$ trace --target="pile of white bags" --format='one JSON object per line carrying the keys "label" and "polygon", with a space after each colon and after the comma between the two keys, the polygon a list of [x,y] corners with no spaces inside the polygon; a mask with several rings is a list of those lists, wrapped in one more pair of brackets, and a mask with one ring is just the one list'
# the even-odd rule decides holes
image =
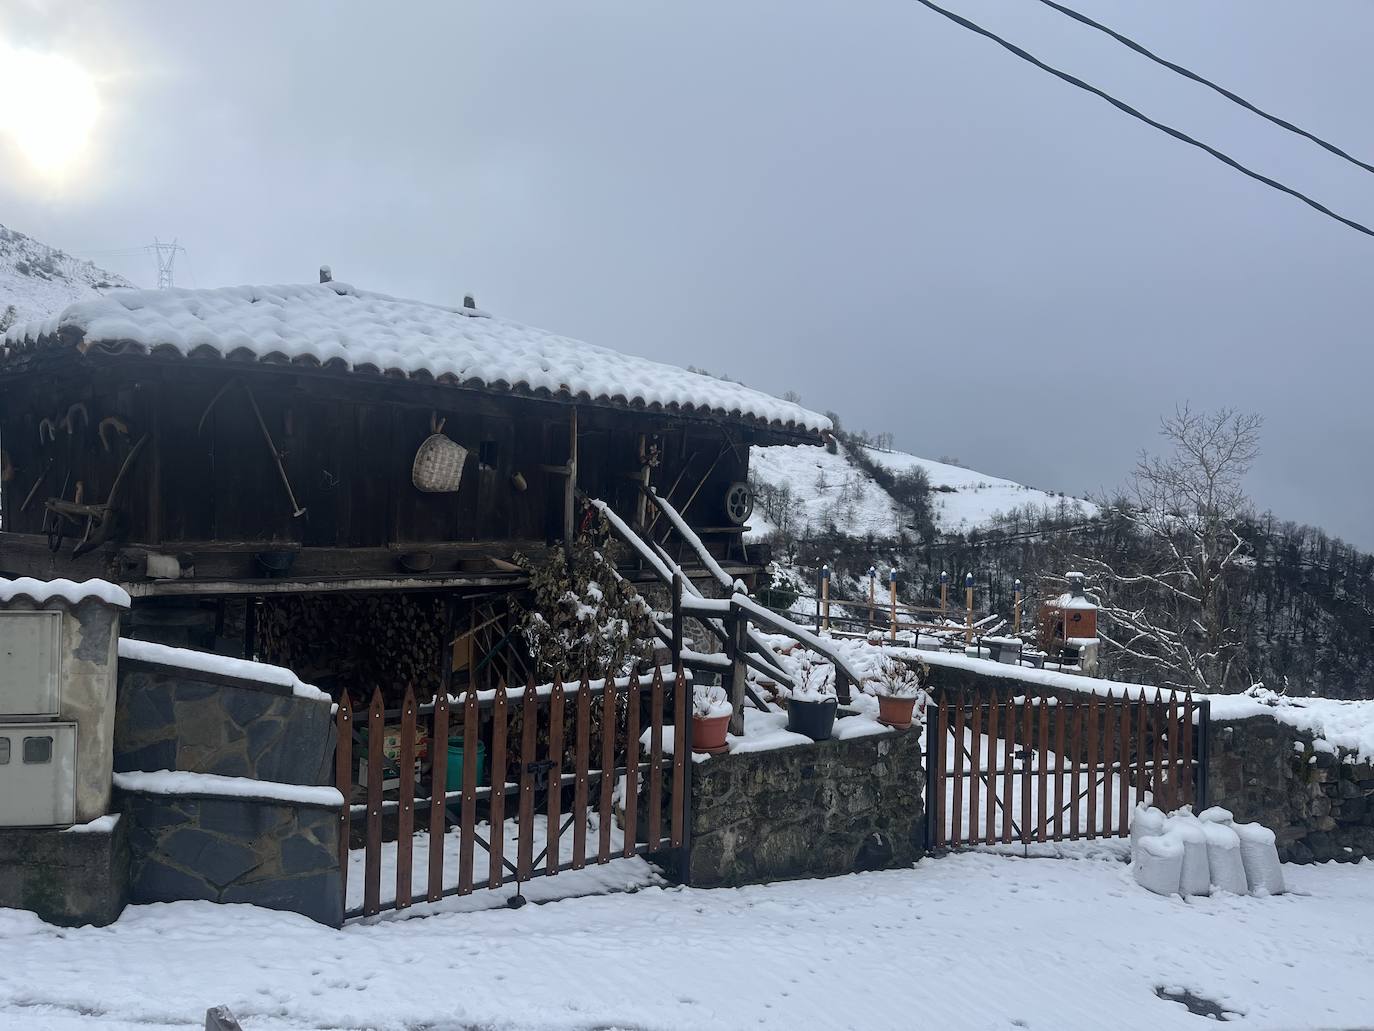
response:
{"label": "pile of white bags", "polygon": [[1273,832],[1257,824],[1235,824],[1231,813],[1215,806],[1196,817],[1189,806],[1167,815],[1157,808],[1142,806],[1135,808],[1131,824],[1132,870],[1138,884],[1157,894],[1207,895],[1214,891],[1263,895],[1283,893],[1284,885]]}

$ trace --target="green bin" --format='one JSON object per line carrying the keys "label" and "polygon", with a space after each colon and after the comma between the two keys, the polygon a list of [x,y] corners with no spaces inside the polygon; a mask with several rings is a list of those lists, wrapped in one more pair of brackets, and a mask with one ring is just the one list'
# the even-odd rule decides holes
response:
{"label": "green bin", "polygon": [[[445,791],[460,790],[463,786],[464,746],[462,738],[450,738],[448,742]],[[487,784],[486,767],[486,751],[484,742],[479,740],[477,744],[476,766],[477,774],[476,781],[478,787]]]}

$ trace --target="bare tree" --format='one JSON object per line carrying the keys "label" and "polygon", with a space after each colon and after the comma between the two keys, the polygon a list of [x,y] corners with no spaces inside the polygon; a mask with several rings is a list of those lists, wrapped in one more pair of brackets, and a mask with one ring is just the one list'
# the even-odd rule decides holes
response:
{"label": "bare tree", "polygon": [[1136,539],[1107,553],[1079,557],[1079,563],[1090,576],[1101,611],[1102,640],[1114,660],[1166,686],[1216,691],[1239,686],[1246,667],[1242,636],[1231,623],[1227,602],[1228,588],[1246,568],[1248,545],[1239,528],[1252,509],[1241,482],[1258,454],[1262,417],[1225,408],[1211,413],[1193,411],[1186,405],[1162,421],[1161,432],[1170,449],[1160,456],[1143,452],[1123,495],[1108,505],[1108,519],[1115,519]]}

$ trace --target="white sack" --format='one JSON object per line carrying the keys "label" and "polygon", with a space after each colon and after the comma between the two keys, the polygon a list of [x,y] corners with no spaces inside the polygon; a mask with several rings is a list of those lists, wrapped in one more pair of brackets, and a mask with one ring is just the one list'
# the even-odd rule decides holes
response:
{"label": "white sack", "polygon": [[1228,826],[1233,826],[1234,818],[1232,812],[1219,806],[1215,806],[1205,810],[1199,814],[1199,819],[1204,822]]}
{"label": "white sack", "polygon": [[1137,883],[1151,892],[1162,895],[1179,894],[1184,856],[1184,846],[1179,838],[1154,835],[1141,837],[1133,849],[1132,872]]}
{"label": "white sack", "polygon": [[1265,895],[1280,894],[1285,891],[1284,881],[1273,832],[1257,823],[1233,825],[1238,836],[1241,856],[1249,890],[1253,894]]}
{"label": "white sack", "polygon": [[1183,845],[1184,852],[1180,883],[1180,889],[1183,895],[1204,896],[1210,894],[1211,878],[1206,835],[1199,820],[1189,812],[1170,817],[1166,822],[1165,837],[1177,836]]}
{"label": "white sack", "polygon": [[1162,810],[1141,804],[1136,806],[1132,813],[1130,828],[1130,841],[1133,855],[1141,837],[1156,836],[1164,832],[1166,817]]}
{"label": "white sack", "polygon": [[1248,883],[1240,850],[1240,842],[1236,831],[1228,826],[1200,818],[1200,824],[1206,838],[1211,885],[1214,889],[1242,895],[1247,893]]}

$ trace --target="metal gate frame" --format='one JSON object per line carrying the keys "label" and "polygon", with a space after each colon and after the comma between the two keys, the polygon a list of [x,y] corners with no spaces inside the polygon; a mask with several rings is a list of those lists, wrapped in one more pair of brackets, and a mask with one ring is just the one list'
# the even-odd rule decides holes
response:
{"label": "metal gate frame", "polygon": [[[926,717],[926,820],[927,842],[933,850],[983,845],[1095,839],[1129,835],[1130,811],[1150,792],[1156,804],[1169,809],[1189,803],[1199,810],[1207,805],[1210,700],[1157,691],[1152,701],[1143,689],[1134,696],[1090,693],[1084,699],[1054,695],[1001,700],[993,690],[984,697],[962,695],[941,700]],[[1102,813],[1098,812],[1099,793],[1113,776],[1117,782],[1101,795]],[[981,755],[985,738],[989,755]]]}

